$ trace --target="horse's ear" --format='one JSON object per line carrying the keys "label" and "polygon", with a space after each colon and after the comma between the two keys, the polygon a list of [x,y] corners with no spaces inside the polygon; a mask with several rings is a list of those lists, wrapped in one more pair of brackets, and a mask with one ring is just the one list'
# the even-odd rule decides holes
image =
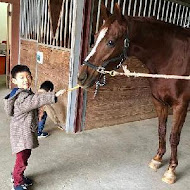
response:
{"label": "horse's ear", "polygon": [[101,7],[101,13],[103,20],[107,20],[107,18],[111,15],[110,11],[106,8],[104,4],[102,2]]}
{"label": "horse's ear", "polygon": [[116,3],[114,7],[114,14],[115,14],[119,17],[123,16],[122,15],[122,12],[120,7],[118,3]]}

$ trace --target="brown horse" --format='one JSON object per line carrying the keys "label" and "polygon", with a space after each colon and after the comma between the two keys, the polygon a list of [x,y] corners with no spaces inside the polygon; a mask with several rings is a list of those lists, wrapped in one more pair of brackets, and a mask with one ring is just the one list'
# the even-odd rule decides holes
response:
{"label": "brown horse", "polygon": [[[135,56],[145,64],[150,73],[157,74],[190,75],[190,30],[183,29],[177,26],[159,21],[153,18],[129,17],[122,16],[119,6],[115,5],[114,12],[112,16],[104,6],[102,6],[102,12],[105,22],[96,36],[96,41],[95,45],[85,60],[78,77],[78,83],[85,88],[91,87],[100,75],[97,69],[113,69],[119,63],[128,56]],[[155,79],[151,78],[149,81],[154,104],[157,112],[159,124],[158,128],[159,138],[159,147],[155,156],[151,161],[149,165],[152,169],[157,170],[161,164],[162,158],[166,151],[166,126],[168,114],[168,108],[172,106],[173,112],[173,124],[170,136],[171,156],[168,169],[163,176],[162,180],[170,184],[176,182],[176,177],[175,170],[178,164],[177,153],[177,147],[179,143],[181,131],[186,117],[190,96],[190,81],[186,80],[166,79]],[[130,41],[129,46],[128,45],[128,40]]]}

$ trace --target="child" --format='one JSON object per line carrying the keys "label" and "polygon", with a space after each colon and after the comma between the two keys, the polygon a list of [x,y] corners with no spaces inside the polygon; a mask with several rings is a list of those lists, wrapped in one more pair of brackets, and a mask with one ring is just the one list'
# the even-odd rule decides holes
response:
{"label": "child", "polygon": [[30,86],[31,86],[32,78],[31,73],[28,67],[24,65],[16,65],[11,72],[12,77],[12,81],[17,87],[12,90],[10,94],[5,97],[5,110],[8,115],[11,116],[10,129],[10,136],[12,151],[13,154],[16,154],[16,159],[14,169],[12,174],[14,182],[14,190],[20,190],[27,189],[27,185],[32,185],[32,181],[24,176],[24,172],[26,168],[28,160],[31,154],[31,149],[38,147],[37,129],[38,117],[38,108],[46,104],[51,104],[57,102],[57,97],[63,94],[66,90],[61,90],[56,93],[51,92],[47,92],[39,94],[35,94],[31,91]]}
{"label": "child", "polygon": [[[49,135],[48,133],[43,131],[47,117],[48,115],[50,118],[54,123],[55,124],[59,126],[59,128],[63,130],[64,129],[61,125],[61,123],[57,115],[55,110],[54,109],[51,105],[45,105],[40,108],[39,109],[39,114],[38,112],[39,117],[38,128],[38,138],[50,136]],[[54,86],[52,82],[50,81],[47,81],[43,82],[40,86],[40,88],[38,92],[42,93],[45,92],[52,92],[54,90]]]}

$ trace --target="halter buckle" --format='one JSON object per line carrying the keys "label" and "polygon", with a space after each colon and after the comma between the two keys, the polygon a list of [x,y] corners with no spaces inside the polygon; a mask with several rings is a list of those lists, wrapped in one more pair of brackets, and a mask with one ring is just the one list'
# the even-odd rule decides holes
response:
{"label": "halter buckle", "polygon": [[95,70],[98,72],[102,74],[105,74],[105,68],[100,66]]}
{"label": "halter buckle", "polygon": [[127,38],[125,38],[124,43],[124,48],[129,48],[129,46],[130,40]]}

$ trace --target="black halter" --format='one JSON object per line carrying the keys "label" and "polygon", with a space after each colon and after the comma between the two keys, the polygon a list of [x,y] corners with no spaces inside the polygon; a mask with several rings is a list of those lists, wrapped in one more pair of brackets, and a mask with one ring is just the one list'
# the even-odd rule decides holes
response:
{"label": "black halter", "polygon": [[88,61],[83,61],[83,65],[89,66],[91,68],[102,74],[106,74],[104,73],[106,66],[110,63],[114,63],[112,62],[120,61],[118,65],[117,65],[115,69],[118,69],[123,63],[127,58],[127,50],[129,47],[129,40],[127,36],[124,40],[124,44],[123,51],[119,56],[105,61],[103,63],[101,66],[97,66],[93,64]]}
{"label": "black halter", "polygon": [[[118,61],[119,61],[119,64],[113,69],[117,69],[121,67],[123,63],[127,58],[127,50],[129,47],[129,39],[127,36],[124,40],[123,52],[117,57],[104,61],[102,65],[101,66],[97,66],[93,64],[88,61],[83,61],[83,65],[89,66],[91,68],[95,70],[99,73],[100,73],[99,79],[95,82],[96,86],[96,88],[94,94],[94,98],[95,98],[98,92],[100,86],[104,86],[106,84],[105,69],[108,64],[111,63]],[[103,80],[101,83],[100,81],[103,79]]]}

